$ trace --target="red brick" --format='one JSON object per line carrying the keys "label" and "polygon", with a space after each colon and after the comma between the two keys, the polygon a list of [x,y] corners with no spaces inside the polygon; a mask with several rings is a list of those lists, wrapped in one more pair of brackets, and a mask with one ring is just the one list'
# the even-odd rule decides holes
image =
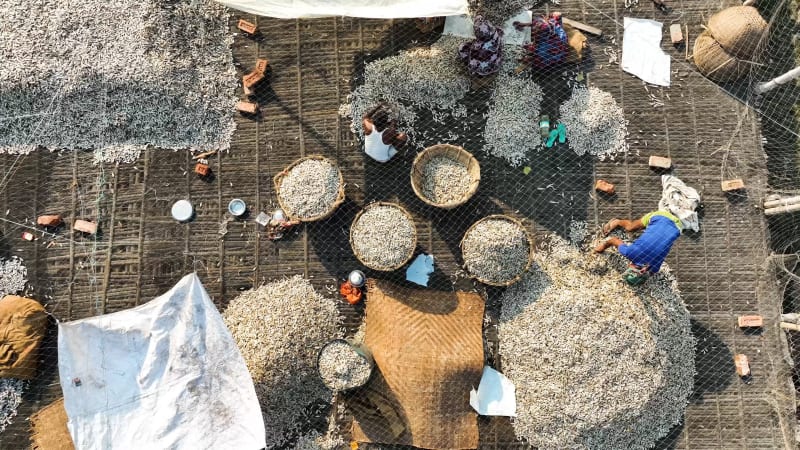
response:
{"label": "red brick", "polygon": [[249,34],[255,34],[258,30],[257,26],[254,24],[250,22],[243,19],[240,19],[237,24],[237,28],[242,31]]}
{"label": "red brick", "polygon": [[246,113],[252,114],[256,114],[258,111],[258,104],[251,102],[243,101],[239,101],[236,105],[236,110]]}
{"label": "red brick", "polygon": [[210,168],[207,164],[199,163],[195,166],[195,173],[196,173],[201,176],[207,176],[210,172]]}
{"label": "red brick", "polygon": [[671,24],[669,30],[670,28],[670,33],[672,44],[675,45],[682,43],[684,39],[680,24]]}
{"label": "red brick", "polygon": [[738,326],[743,328],[748,327],[763,327],[763,317],[759,315],[744,315],[738,317]]}
{"label": "red brick", "polygon": [[37,225],[41,226],[50,227],[57,227],[63,223],[62,217],[59,215],[42,215],[37,218]]}
{"label": "red brick", "polygon": [[73,229],[76,231],[78,231],[92,235],[97,232],[97,225],[95,222],[78,219],[74,222]]}
{"label": "red brick", "polygon": [[255,71],[248,74],[243,77],[243,84],[245,88],[251,88],[257,84],[264,79],[264,74],[260,72]]}
{"label": "red brick", "polygon": [[603,192],[612,195],[615,193],[615,186],[612,184],[604,180],[600,179],[596,181],[595,190]]}
{"label": "red brick", "polygon": [[654,156],[650,156],[649,161],[649,166],[657,168],[667,169],[671,168],[672,164],[671,159],[666,157]]}
{"label": "red brick", "polygon": [[266,71],[269,64],[269,60],[265,58],[258,58],[257,61],[256,66],[254,71],[257,72],[264,74]]}
{"label": "red brick", "polygon": [[742,354],[735,354],[734,361],[735,365],[737,374],[742,377],[750,375],[750,369],[748,359],[746,355]]}
{"label": "red brick", "polygon": [[743,189],[745,187],[744,183],[742,179],[733,179],[727,180],[722,181],[721,186],[722,191],[727,192]]}

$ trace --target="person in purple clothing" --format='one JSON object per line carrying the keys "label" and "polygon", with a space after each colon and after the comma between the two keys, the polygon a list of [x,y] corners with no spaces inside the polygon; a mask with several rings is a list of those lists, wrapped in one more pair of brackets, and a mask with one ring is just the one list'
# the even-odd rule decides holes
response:
{"label": "person in purple clothing", "polygon": [[625,256],[630,262],[630,266],[622,276],[630,285],[638,285],[645,281],[648,275],[659,271],[674,243],[681,234],[683,227],[680,219],[666,211],[655,211],[644,215],[640,220],[612,219],[603,226],[603,234],[607,235],[617,227],[621,227],[630,232],[644,229],[642,235],[632,243],[628,244],[616,237],[608,238],[596,246],[594,252],[601,253],[611,246],[616,247],[621,255]]}

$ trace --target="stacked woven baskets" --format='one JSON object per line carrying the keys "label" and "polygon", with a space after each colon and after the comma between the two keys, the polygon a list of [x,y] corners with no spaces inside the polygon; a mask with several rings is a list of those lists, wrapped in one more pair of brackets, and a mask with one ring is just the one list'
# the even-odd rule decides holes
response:
{"label": "stacked woven baskets", "polygon": [[767,42],[768,32],[768,25],[761,16],[756,8],[749,6],[736,6],[722,10],[710,18],[707,29],[694,42],[693,59],[700,72],[712,80],[723,82],[735,81],[748,72],[750,64],[758,59],[758,52],[763,44]]}

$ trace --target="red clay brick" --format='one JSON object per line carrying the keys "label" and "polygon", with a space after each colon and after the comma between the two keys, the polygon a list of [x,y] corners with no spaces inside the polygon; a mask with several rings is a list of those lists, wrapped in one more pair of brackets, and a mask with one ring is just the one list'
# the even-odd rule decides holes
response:
{"label": "red clay brick", "polygon": [[239,101],[236,105],[236,109],[241,112],[252,114],[256,114],[258,111],[258,104],[251,102],[243,101]]}
{"label": "red clay brick", "polygon": [[37,218],[37,225],[41,226],[50,227],[55,227],[61,225],[63,222],[61,215],[42,215]]}
{"label": "red clay brick", "polygon": [[680,24],[671,24],[670,27],[670,32],[671,40],[673,45],[677,45],[683,42],[684,39]]}
{"label": "red clay brick", "polygon": [[722,181],[721,186],[722,191],[727,192],[743,189],[745,187],[744,183],[742,179],[733,179],[727,180]]}
{"label": "red clay brick", "polygon": [[243,77],[243,85],[247,88],[251,88],[257,84],[264,79],[264,74],[260,72],[255,71],[248,74]]}
{"label": "red clay brick", "polygon": [[746,355],[742,354],[735,354],[734,361],[735,365],[737,374],[742,377],[750,375],[750,371],[748,359]]}
{"label": "red clay brick", "polygon": [[612,195],[615,193],[615,186],[612,184],[604,180],[600,179],[596,181],[595,190],[603,192]]}
{"label": "red clay brick", "polygon": [[763,317],[759,315],[744,315],[738,317],[738,326],[743,328],[748,327],[763,327]]}
{"label": "red clay brick", "polygon": [[269,60],[265,58],[258,58],[257,61],[256,66],[254,71],[257,72],[264,74],[266,71],[269,64]]}
{"label": "red clay brick", "polygon": [[658,168],[667,169],[671,168],[672,164],[671,159],[666,157],[654,156],[650,156],[649,161],[649,166]]}
{"label": "red clay brick", "polygon": [[254,24],[250,22],[243,19],[240,19],[237,24],[237,28],[242,31],[249,34],[255,34],[258,30],[257,26]]}
{"label": "red clay brick", "polygon": [[209,174],[210,172],[210,168],[207,164],[199,163],[195,166],[195,173],[196,173],[201,176],[205,176]]}
{"label": "red clay brick", "polygon": [[74,222],[73,229],[76,231],[78,231],[92,235],[97,232],[97,225],[95,222],[78,219]]}

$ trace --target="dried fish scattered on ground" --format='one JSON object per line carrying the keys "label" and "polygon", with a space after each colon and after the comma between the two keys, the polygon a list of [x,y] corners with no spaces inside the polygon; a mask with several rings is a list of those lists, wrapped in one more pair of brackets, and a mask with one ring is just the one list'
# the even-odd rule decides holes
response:
{"label": "dried fish scattered on ground", "polygon": [[588,223],[585,221],[581,221],[571,220],[568,231],[568,237],[570,242],[575,245],[580,245],[587,237],[589,233],[588,230]]}
{"label": "dried fish scattered on ground", "polygon": [[0,54],[6,55],[0,75],[2,114],[0,118],[0,153],[27,153],[37,146],[54,149],[112,149],[100,159],[130,158],[132,153],[115,151],[121,146],[145,148],[149,144],[159,148],[182,149],[227,149],[234,129],[233,112],[237,79],[230,47],[233,41],[228,22],[229,12],[225,7],[211,0],[149,0],[71,1],[67,3],[51,0],[36,1],[11,0],[0,3],[0,15],[7,26],[0,35]]}
{"label": "dried fish scattered on ground", "polygon": [[523,10],[530,9],[534,6],[543,2],[536,0],[469,0],[469,7],[473,15],[478,14],[484,15],[487,19],[496,24],[500,25],[509,18],[515,15]]}
{"label": "dried fish scattered on ground", "polygon": [[337,198],[340,187],[339,169],[326,160],[309,159],[295,165],[281,181],[279,196],[282,204],[286,209],[286,213],[293,217],[309,218],[329,212]]}
{"label": "dried fish scattered on ground", "polygon": [[627,153],[628,147],[626,140],[628,134],[627,129],[628,122],[625,118],[623,111],[618,105],[610,93],[601,90],[595,87],[578,87],[573,89],[571,97],[560,106],[560,121],[565,124],[567,131],[567,138],[570,148],[578,155],[589,153],[603,160],[608,157],[612,160],[617,156]]}
{"label": "dried fish scattered on ground", "polygon": [[129,164],[135,162],[139,157],[144,148],[143,146],[127,145],[121,145],[113,147],[99,148],[94,151],[94,164],[110,163],[108,164],[118,163]]}
{"label": "dried fish scattered on ground", "polygon": [[466,270],[480,279],[494,283],[504,283],[518,276],[525,268],[529,259],[531,244],[524,229],[516,223],[503,219],[494,218],[483,220],[470,229],[465,236],[461,248]]}
{"label": "dried fish scattered on ground", "polygon": [[[504,67],[496,82],[493,94],[493,103],[487,115],[484,133],[484,152],[491,155],[505,159],[511,166],[517,167],[529,159],[532,151],[542,146],[542,139],[539,133],[538,121],[543,93],[542,89],[531,79],[524,75],[515,75],[507,73],[514,67]],[[517,58],[512,55],[508,55],[509,60],[516,64]]]}
{"label": "dried fish scattered on ground", "polygon": [[0,259],[0,297],[9,294],[15,294],[23,290],[27,282],[27,271],[26,267],[22,265],[22,260],[17,257],[13,257],[7,260]]}
{"label": "dried fish scattered on ground", "polygon": [[13,419],[17,414],[17,409],[22,400],[22,394],[25,387],[25,382],[21,380],[9,378],[0,378],[0,433],[2,433],[8,425],[12,423]]}
{"label": "dried fish scattered on ground", "polygon": [[344,421],[345,407],[343,403],[339,402],[331,413],[328,419],[328,428],[324,435],[315,430],[305,435],[300,437],[292,448],[294,450],[339,450],[350,449],[350,446],[345,443],[339,425],[340,421]]}
{"label": "dried fish scattered on ground", "polygon": [[460,200],[466,196],[470,189],[471,185],[471,177],[465,164],[455,159],[444,156],[438,156],[430,159],[424,166],[423,170],[422,185],[423,193],[428,200],[438,204],[448,204],[452,202]]}
{"label": "dried fish scattered on ground", "polygon": [[414,223],[401,209],[388,205],[371,206],[353,223],[351,237],[353,249],[360,261],[369,267],[379,270],[386,269],[391,269],[403,263],[408,259],[416,244],[416,232]]}
{"label": "dried fish scattered on ground", "polygon": [[325,346],[320,354],[318,363],[320,375],[324,383],[330,388],[335,391],[340,391],[354,388],[365,384],[371,375],[371,366],[368,360],[362,356],[349,344],[343,341],[335,341]]}
{"label": "dried fish scattered on ground", "polygon": [[680,422],[693,386],[694,368],[694,339],[690,330],[689,315],[678,292],[675,279],[665,268],[639,287],[630,287],[620,279],[626,262],[619,254],[597,255],[583,252],[554,235],[546,248],[537,249],[532,267],[522,280],[503,293],[499,329],[499,349],[504,373],[516,386],[517,416],[512,423],[517,436],[537,448],[646,449]]}
{"label": "dried fish scattered on ground", "polygon": [[435,119],[442,120],[443,116],[466,117],[467,112],[464,106],[458,103],[470,88],[470,80],[457,60],[457,49],[463,39],[448,36],[443,36],[429,48],[420,48],[401,52],[397,55],[384,58],[368,63],[365,69],[364,84],[356,88],[349,97],[349,103],[340,107],[340,114],[352,118],[351,129],[363,138],[362,117],[367,110],[382,101],[388,103],[395,109],[400,128],[409,135],[409,139],[413,142],[415,133],[414,127],[417,119],[415,108],[424,108],[432,113]]}
{"label": "dried fish scattered on ground", "polygon": [[326,343],[342,336],[341,319],[334,300],[320,296],[308,281],[298,275],[246,291],[231,301],[224,313],[223,317],[237,344],[251,374],[266,423],[268,447],[282,445],[288,439],[309,426],[305,419],[304,411],[309,405],[329,401],[331,393],[321,381],[316,365],[318,353]]}

